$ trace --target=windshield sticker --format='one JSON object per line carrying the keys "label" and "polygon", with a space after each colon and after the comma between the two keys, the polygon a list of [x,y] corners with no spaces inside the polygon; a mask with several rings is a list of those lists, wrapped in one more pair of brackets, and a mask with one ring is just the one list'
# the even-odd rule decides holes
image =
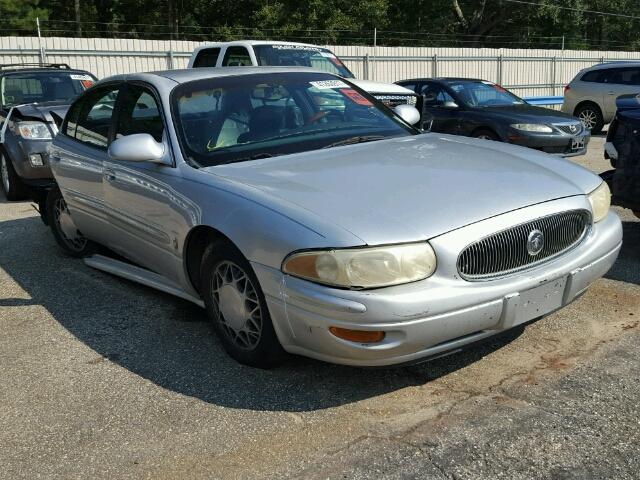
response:
{"label": "windshield sticker", "polygon": [[304,51],[321,52],[321,49],[312,47],[297,45],[271,45],[271,48],[278,50],[299,50]]}
{"label": "windshield sticker", "polygon": [[322,57],[331,58],[331,59],[336,58],[334,54],[330,52],[326,51],[321,51],[319,52]]}
{"label": "windshield sticker", "polygon": [[93,83],[93,79],[91,76],[84,74],[71,74],[70,76],[72,80],[78,80],[82,81],[83,80],[88,81],[92,81]]}
{"label": "windshield sticker", "polygon": [[81,82],[82,86],[86,89],[90,88],[94,83],[95,82],[91,79],[92,80],[81,80]]}
{"label": "windshield sticker", "polygon": [[327,80],[323,81],[315,81],[309,82],[312,86],[318,89],[331,89],[346,88],[350,87],[344,82],[339,80]]}
{"label": "windshield sticker", "polygon": [[372,103],[366,98],[356,91],[352,89],[341,89],[340,92],[351,100],[355,103],[359,105],[366,106],[372,106]]}

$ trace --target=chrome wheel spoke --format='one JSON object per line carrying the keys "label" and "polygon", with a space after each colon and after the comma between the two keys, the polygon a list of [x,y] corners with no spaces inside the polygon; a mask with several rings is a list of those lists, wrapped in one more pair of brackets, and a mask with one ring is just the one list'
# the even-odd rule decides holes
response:
{"label": "chrome wheel spoke", "polygon": [[250,350],[254,349],[260,341],[262,329],[262,312],[256,290],[250,278],[241,267],[230,261],[222,261],[215,270],[210,284],[214,314],[227,338],[241,349]]}

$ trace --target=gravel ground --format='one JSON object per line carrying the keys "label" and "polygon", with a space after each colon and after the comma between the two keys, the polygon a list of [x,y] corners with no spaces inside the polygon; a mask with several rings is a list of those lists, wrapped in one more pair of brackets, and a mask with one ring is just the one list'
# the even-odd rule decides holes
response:
{"label": "gravel ground", "polygon": [[[0,424],[0,478],[458,478],[640,478],[640,430],[638,401],[640,394],[640,223],[629,211],[615,209],[624,220],[625,244],[619,260],[609,274],[572,305],[531,325],[510,332],[478,348],[418,366],[383,370],[353,369],[297,358],[273,371],[254,370],[234,363],[224,354],[201,310],[191,304],[97,271],[59,253],[50,234],[28,203],[8,203],[0,198]],[[588,155],[574,160],[597,172],[609,169],[602,157],[603,137],[595,137]]]}

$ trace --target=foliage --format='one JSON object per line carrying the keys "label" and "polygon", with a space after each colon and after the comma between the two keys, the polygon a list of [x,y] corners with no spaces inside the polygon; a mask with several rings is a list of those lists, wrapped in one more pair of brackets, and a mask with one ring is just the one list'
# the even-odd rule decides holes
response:
{"label": "foliage", "polygon": [[[0,23],[8,33],[31,35],[35,32],[35,18],[39,17],[42,23],[42,34],[48,36],[90,36],[204,40],[224,40],[244,38],[265,38],[304,41],[325,44],[372,44],[376,28],[378,45],[405,45],[528,48],[577,48],[612,50],[640,49],[640,2],[636,0],[527,0],[535,5],[509,0],[330,0],[174,0],[0,0]],[[584,10],[594,10],[627,15],[633,18],[592,14]]]}

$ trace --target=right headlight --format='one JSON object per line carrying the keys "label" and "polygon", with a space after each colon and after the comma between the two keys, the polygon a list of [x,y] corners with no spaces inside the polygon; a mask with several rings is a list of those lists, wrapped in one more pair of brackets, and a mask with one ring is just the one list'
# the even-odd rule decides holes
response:
{"label": "right headlight", "polygon": [[593,221],[598,222],[605,218],[609,211],[611,202],[611,193],[607,183],[603,181],[595,190],[588,194],[588,198],[591,205]]}
{"label": "right headlight", "polygon": [[283,263],[282,269],[284,273],[318,283],[334,286],[352,288],[375,288],[412,282],[427,278],[436,270],[436,258],[432,247],[426,242],[375,247],[307,251],[290,254]]}

